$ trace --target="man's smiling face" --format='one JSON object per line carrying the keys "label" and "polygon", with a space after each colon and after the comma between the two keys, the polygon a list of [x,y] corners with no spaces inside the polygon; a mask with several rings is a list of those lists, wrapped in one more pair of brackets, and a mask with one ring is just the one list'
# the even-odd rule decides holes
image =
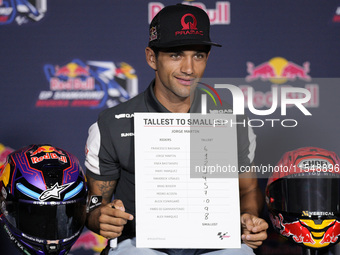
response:
{"label": "man's smiling face", "polygon": [[166,98],[170,99],[176,97],[180,98],[182,100],[190,96],[190,92],[194,87],[199,79],[203,76],[207,62],[210,48],[207,49],[207,46],[199,45],[194,45],[190,46],[183,46],[159,51],[156,61],[156,74],[155,85],[158,91]]}

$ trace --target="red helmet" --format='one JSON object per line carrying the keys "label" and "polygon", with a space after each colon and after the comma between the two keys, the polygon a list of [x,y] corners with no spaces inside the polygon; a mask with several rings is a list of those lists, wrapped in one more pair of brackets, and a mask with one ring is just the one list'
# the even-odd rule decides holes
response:
{"label": "red helmet", "polygon": [[270,216],[274,229],[282,235],[295,243],[307,248],[314,248],[318,249],[328,247],[335,244],[339,241],[340,231],[340,161],[338,156],[333,152],[327,150],[314,147],[306,147],[287,152],[281,158],[268,181],[266,189],[266,202],[268,206]]}

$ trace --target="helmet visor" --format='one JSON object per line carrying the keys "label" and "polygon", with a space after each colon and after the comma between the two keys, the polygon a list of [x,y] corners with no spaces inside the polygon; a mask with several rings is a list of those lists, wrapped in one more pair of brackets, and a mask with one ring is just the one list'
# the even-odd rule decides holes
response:
{"label": "helmet visor", "polygon": [[331,216],[338,213],[340,209],[340,178],[281,178],[271,184],[268,188],[268,194],[271,208],[280,211],[291,213],[301,213],[305,212],[304,216],[323,216],[327,215]]}
{"label": "helmet visor", "polygon": [[86,204],[84,199],[80,200],[67,202],[46,202],[39,204],[33,204],[32,201],[22,201],[10,203],[7,204],[8,215],[7,218],[12,225],[21,232],[34,237],[47,240],[58,240],[68,238],[74,236],[84,226],[86,215]]}

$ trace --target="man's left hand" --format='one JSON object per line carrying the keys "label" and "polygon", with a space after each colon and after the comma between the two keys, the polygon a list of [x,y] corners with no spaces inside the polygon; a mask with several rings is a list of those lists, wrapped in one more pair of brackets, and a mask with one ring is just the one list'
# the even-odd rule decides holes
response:
{"label": "man's left hand", "polygon": [[251,214],[245,213],[241,215],[241,219],[242,235],[241,237],[244,243],[248,245],[250,247],[254,249],[258,248],[263,242],[267,237],[266,229],[267,230],[268,229],[268,225],[266,221]]}

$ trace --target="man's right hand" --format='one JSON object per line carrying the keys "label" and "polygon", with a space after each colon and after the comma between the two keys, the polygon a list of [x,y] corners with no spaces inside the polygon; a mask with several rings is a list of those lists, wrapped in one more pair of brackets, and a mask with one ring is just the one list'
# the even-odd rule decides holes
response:
{"label": "man's right hand", "polygon": [[125,208],[123,202],[120,200],[113,200],[113,202],[103,206],[100,209],[99,223],[100,227],[100,235],[108,239],[110,239],[118,237],[122,234],[123,229],[128,220],[133,220],[134,216],[130,214],[125,212]]}
{"label": "man's right hand", "polygon": [[87,180],[89,191],[89,196],[93,195],[102,196],[102,205],[91,211],[88,213],[86,221],[86,227],[96,233],[108,239],[112,239],[117,237],[121,235],[124,227],[128,220],[133,220],[133,215],[125,212],[125,208],[123,202],[120,200],[112,200],[113,193],[116,186],[117,182],[116,180],[108,181],[97,180],[88,175],[87,176]]}

